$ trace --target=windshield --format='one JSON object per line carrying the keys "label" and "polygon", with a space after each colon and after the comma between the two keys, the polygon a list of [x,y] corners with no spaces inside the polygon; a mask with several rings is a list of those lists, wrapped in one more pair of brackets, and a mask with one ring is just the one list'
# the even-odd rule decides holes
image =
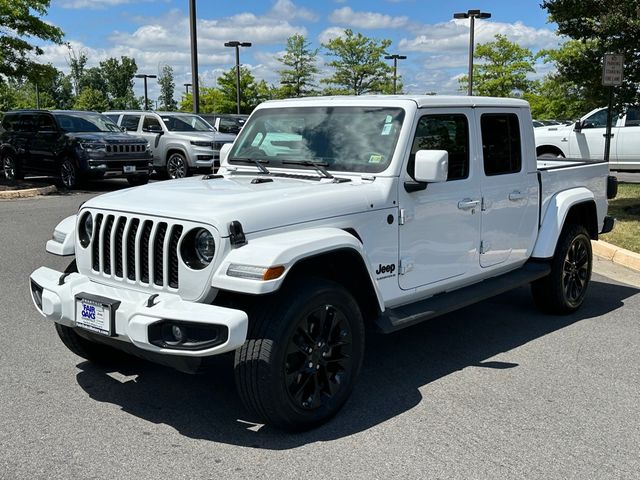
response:
{"label": "windshield", "polygon": [[82,113],[76,113],[71,112],[67,113],[54,115],[61,129],[67,132],[81,133],[88,132],[121,132],[121,130],[115,123],[105,116],[100,114]]}
{"label": "windshield", "polygon": [[250,123],[243,128],[229,155],[229,162],[233,163],[234,158],[268,161],[269,166],[292,166],[286,161],[309,161],[321,163],[326,166],[328,170],[377,173],[387,168],[393,155],[404,116],[404,110],[400,108],[376,107],[296,107],[265,109],[256,111]]}
{"label": "windshield", "polygon": [[186,115],[181,115],[161,116],[162,120],[169,131],[188,132],[195,131],[210,132],[214,130],[210,125],[198,116],[185,114]]}

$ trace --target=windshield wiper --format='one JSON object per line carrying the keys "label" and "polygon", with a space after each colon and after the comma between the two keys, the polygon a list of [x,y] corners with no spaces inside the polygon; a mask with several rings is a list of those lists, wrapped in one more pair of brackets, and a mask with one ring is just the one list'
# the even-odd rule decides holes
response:
{"label": "windshield wiper", "polygon": [[302,165],[311,166],[315,168],[324,178],[333,179],[336,178],[328,172],[325,167],[329,165],[325,162],[316,162],[312,160],[282,160],[282,164]]}
{"label": "windshield wiper", "polygon": [[264,160],[266,159],[261,160],[249,158],[237,157],[233,157],[228,160],[241,163],[253,164],[259,169],[261,173],[266,174],[272,174],[263,164],[269,163],[269,160]]}

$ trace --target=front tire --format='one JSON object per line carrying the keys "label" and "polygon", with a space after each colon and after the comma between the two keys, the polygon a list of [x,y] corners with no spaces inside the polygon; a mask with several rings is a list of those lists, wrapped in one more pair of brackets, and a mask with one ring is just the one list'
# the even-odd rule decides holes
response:
{"label": "front tire", "polygon": [[61,162],[60,168],[60,182],[63,187],[70,190],[76,188],[78,184],[78,172],[76,166],[70,159],[66,159]]}
{"label": "front tire", "polygon": [[364,328],[362,316],[354,298],[340,285],[326,280],[313,279],[290,284],[268,301],[257,305],[249,319],[249,330],[245,344],[236,351],[234,369],[237,388],[244,405],[267,423],[283,430],[298,431],[310,429],[327,421],[337,413],[349,397],[361,367],[364,350]]}
{"label": "front tire", "polygon": [[551,273],[547,276],[530,284],[535,303],[545,312],[556,314],[570,314],[577,310],[582,304],[586,295],[592,272],[592,252],[591,241],[586,229],[580,225],[570,225],[563,232],[558,242],[554,256],[551,262]]}
{"label": "front tire", "polygon": [[188,167],[185,156],[181,153],[173,152],[167,160],[166,169],[166,174],[168,178],[172,179],[185,178],[188,174]]}

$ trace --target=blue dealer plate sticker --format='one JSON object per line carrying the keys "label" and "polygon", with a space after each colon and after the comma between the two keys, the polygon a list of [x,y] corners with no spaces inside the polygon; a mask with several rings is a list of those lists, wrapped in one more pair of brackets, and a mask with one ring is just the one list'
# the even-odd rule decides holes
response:
{"label": "blue dealer plate sticker", "polygon": [[111,307],[100,302],[83,298],[76,298],[76,326],[104,335],[111,335]]}

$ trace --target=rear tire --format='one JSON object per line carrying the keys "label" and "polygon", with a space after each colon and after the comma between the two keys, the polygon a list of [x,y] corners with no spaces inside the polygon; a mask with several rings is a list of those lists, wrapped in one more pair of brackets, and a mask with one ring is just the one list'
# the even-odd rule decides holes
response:
{"label": "rear tire", "polygon": [[14,156],[10,152],[2,158],[2,164],[3,170],[6,180],[11,181],[20,180],[24,178],[24,176],[20,170],[18,163]]}
{"label": "rear tire", "polygon": [[283,430],[298,431],[310,429],[327,421],[337,413],[349,397],[361,367],[364,350],[364,328],[362,316],[355,300],[341,285],[323,279],[310,279],[291,283],[267,301],[258,303],[250,314],[248,335],[245,343],[235,354],[235,376],[238,392],[245,406],[267,423]]}
{"label": "rear tire", "polygon": [[563,231],[556,247],[555,253],[551,263],[551,272],[548,276],[536,281],[531,284],[531,290],[535,302],[544,312],[556,314],[570,314],[577,310],[582,304],[586,295],[592,271],[592,254],[591,241],[586,229],[580,225],[569,225]]}

